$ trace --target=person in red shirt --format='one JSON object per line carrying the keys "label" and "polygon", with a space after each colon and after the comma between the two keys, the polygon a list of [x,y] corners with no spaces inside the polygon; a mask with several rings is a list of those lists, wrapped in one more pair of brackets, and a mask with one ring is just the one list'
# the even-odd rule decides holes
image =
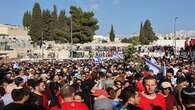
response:
{"label": "person in red shirt", "polygon": [[136,84],[137,90],[139,94],[144,91],[144,87],[142,82],[143,80],[143,74],[135,74],[136,82]]}
{"label": "person in red shirt", "polygon": [[154,77],[150,76],[147,76],[149,77],[145,77],[143,80],[143,84],[145,89],[145,91],[144,91],[139,95],[141,96],[140,105],[139,105],[142,110],[166,110],[166,104],[165,99],[161,94],[157,93],[155,93],[156,85],[157,87],[156,79]]}
{"label": "person in red shirt", "polygon": [[63,103],[61,104],[59,104],[51,108],[50,110],[89,110],[86,104],[76,101],[72,100],[74,99],[74,90],[71,86],[65,85],[65,86],[61,88],[60,93],[62,97],[63,101]]}
{"label": "person in red shirt", "polygon": [[136,84],[138,91],[138,93],[142,93],[144,91],[144,87],[141,80],[139,80]]}

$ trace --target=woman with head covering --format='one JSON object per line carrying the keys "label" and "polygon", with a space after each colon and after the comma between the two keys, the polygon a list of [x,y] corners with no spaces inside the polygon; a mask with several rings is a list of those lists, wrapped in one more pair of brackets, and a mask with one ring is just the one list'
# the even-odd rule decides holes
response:
{"label": "woman with head covering", "polygon": [[162,82],[161,85],[161,92],[164,97],[165,97],[167,110],[177,110],[176,105],[176,100],[174,95],[172,94],[173,90],[172,86],[171,86],[170,82]]}

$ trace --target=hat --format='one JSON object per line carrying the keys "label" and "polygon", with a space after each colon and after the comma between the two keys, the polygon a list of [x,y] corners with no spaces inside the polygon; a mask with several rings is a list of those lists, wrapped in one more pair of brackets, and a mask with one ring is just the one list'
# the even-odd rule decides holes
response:
{"label": "hat", "polygon": [[82,77],[80,73],[75,73],[74,78],[81,79],[82,79]]}
{"label": "hat", "polygon": [[108,97],[108,93],[104,90],[103,89],[99,89],[95,91],[92,95],[98,97],[102,95],[106,97]]}
{"label": "hat", "polygon": [[172,87],[170,83],[168,82],[162,82],[161,85],[162,88],[171,88],[172,90]]}
{"label": "hat", "polygon": [[101,73],[106,74],[107,71],[105,71],[107,70],[102,68],[100,71]]}
{"label": "hat", "polygon": [[181,95],[183,101],[184,99],[185,103],[189,103],[190,104],[195,103],[195,88],[193,87],[189,87],[182,89]]}

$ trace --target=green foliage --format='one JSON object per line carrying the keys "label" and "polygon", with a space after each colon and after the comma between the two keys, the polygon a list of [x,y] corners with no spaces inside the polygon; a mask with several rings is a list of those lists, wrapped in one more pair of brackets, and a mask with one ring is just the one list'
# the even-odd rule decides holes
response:
{"label": "green foliage", "polygon": [[[0,34],[0,36],[9,36],[8,34]],[[5,37],[3,37],[3,38],[4,38]]]}
{"label": "green foliage", "polygon": [[144,63],[144,60],[142,58],[135,54],[136,53],[136,49],[135,49],[134,45],[130,44],[127,49],[124,53],[124,62],[127,63],[134,62],[132,63],[137,63],[136,68],[137,71],[141,71],[142,70],[144,66],[143,67]]}
{"label": "green foliage", "polygon": [[109,37],[111,42],[114,42],[115,38],[115,35],[113,25],[111,27],[110,36]]}
{"label": "green foliage", "polygon": [[58,24],[57,22],[58,26],[57,25],[58,29],[60,29],[62,31],[68,32],[70,30],[68,24],[69,20],[67,16],[66,18],[65,11],[66,10],[61,10],[58,18]]}
{"label": "green foliage", "polygon": [[190,38],[190,37],[186,37],[185,40],[191,39]]}
{"label": "green foliage", "polygon": [[56,5],[53,6],[53,12],[52,10],[51,17],[52,18],[51,21],[52,19],[51,24],[51,31],[52,29],[51,34],[52,38],[56,41],[57,38],[58,40],[58,36],[56,34],[57,30],[58,32],[57,25],[58,25],[57,22],[57,17],[58,17]]}
{"label": "green foliage", "polygon": [[140,36],[133,36],[135,37],[128,38],[124,38],[120,41],[123,43],[130,43],[134,45],[139,45],[140,44],[139,37]]}
{"label": "green foliage", "polygon": [[51,29],[52,25],[52,18],[49,10],[43,10],[42,17],[43,26],[42,24],[43,28],[43,40],[52,41],[53,39],[51,32],[52,32],[52,27]]}
{"label": "green foliage", "polygon": [[124,43],[130,43],[130,39],[129,39],[125,37],[126,38],[121,39],[121,42]]}
{"label": "green foliage", "polygon": [[73,43],[84,43],[91,42],[93,39],[93,35],[95,35],[95,31],[100,27],[97,24],[98,22],[96,18],[94,18],[94,13],[92,12],[85,12],[80,8],[74,7],[76,6],[71,6],[70,11],[70,12],[72,19],[72,25],[73,39]]}
{"label": "green foliage", "polygon": [[125,59],[124,60],[129,62],[133,60],[132,57],[133,59],[133,55],[136,51],[136,50],[132,44],[130,44],[127,49],[125,53],[124,52],[124,57]]}
{"label": "green foliage", "polygon": [[[36,44],[40,44],[41,40],[50,41],[54,41],[59,43],[70,42],[71,28],[70,30],[71,24],[71,19],[69,18],[72,18],[72,27],[73,43],[84,43],[91,42],[93,39],[93,35],[95,35],[95,31],[100,27],[96,24],[98,24],[98,20],[94,17],[94,13],[93,12],[83,11],[82,9],[75,6],[71,6],[70,8],[70,12],[71,16],[67,17],[65,14],[65,10],[60,10],[59,16],[58,17],[56,5],[55,7],[55,4],[51,13],[49,10],[43,10],[41,13],[41,9],[39,4],[35,2],[32,13],[32,17],[28,18],[30,16],[31,16],[30,12],[25,12],[23,18],[23,23],[24,27],[26,27],[30,26],[29,31],[29,36],[30,34],[32,41]],[[29,19],[33,18],[32,19],[32,20]]]}
{"label": "green foliage", "polygon": [[56,5],[53,6],[53,10],[51,14],[51,15],[54,21],[57,21],[57,16],[58,18]]}
{"label": "green foliage", "polygon": [[32,19],[30,27],[29,35],[30,35],[33,42],[37,44],[38,44],[42,43],[40,42],[42,37],[42,20],[41,9],[39,3],[35,3],[34,7],[33,8],[32,15]]}
{"label": "green foliage", "polygon": [[143,27],[141,23],[140,30],[140,34],[139,39],[141,43],[141,44],[146,45],[150,44],[149,43],[154,41],[158,39],[158,37],[154,35],[156,34],[153,32],[153,28],[152,28],[150,20],[146,20],[144,24],[144,25]]}
{"label": "green foliage", "polygon": [[61,10],[59,15],[57,23],[57,27],[55,41],[59,43],[66,43],[70,42],[70,28],[68,22],[69,24],[69,20],[67,16],[66,18],[65,11],[66,10]]}
{"label": "green foliage", "polygon": [[102,43],[107,43],[107,41],[106,40],[102,40]]}
{"label": "green foliage", "polygon": [[139,45],[140,44],[139,37],[140,36],[134,36],[136,37],[132,37],[130,41],[132,41],[129,43],[132,43],[134,45]]}
{"label": "green foliage", "polygon": [[179,36],[178,38],[177,36],[176,40],[180,40]]}
{"label": "green foliage", "polygon": [[134,46],[133,45],[129,45],[128,48],[128,54],[132,55],[133,54],[136,52]]}
{"label": "green foliage", "polygon": [[31,12],[30,11],[26,11],[24,14],[23,19],[23,26],[27,28],[29,28],[31,23]]}
{"label": "green foliage", "polygon": [[141,22],[140,31],[139,40],[141,43],[142,44],[147,44],[147,37],[145,37],[142,23]]}

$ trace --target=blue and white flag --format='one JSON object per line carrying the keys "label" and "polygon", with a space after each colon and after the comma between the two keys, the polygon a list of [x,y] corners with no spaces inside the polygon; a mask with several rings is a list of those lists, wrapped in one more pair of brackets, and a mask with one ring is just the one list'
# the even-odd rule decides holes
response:
{"label": "blue and white flag", "polygon": [[113,53],[112,59],[117,60],[123,59],[123,55],[120,53],[115,53],[114,55]]}
{"label": "blue and white flag", "polygon": [[95,64],[98,64],[102,62],[102,57],[98,56],[97,56],[94,58]]}
{"label": "blue and white flag", "polygon": [[153,60],[151,60],[144,58],[145,60],[145,64],[150,68],[148,69],[152,70],[155,75],[156,75],[161,71],[161,67],[154,62],[154,58]]}
{"label": "blue and white flag", "polygon": [[14,69],[19,69],[20,68],[19,64],[15,62],[13,66]]}

